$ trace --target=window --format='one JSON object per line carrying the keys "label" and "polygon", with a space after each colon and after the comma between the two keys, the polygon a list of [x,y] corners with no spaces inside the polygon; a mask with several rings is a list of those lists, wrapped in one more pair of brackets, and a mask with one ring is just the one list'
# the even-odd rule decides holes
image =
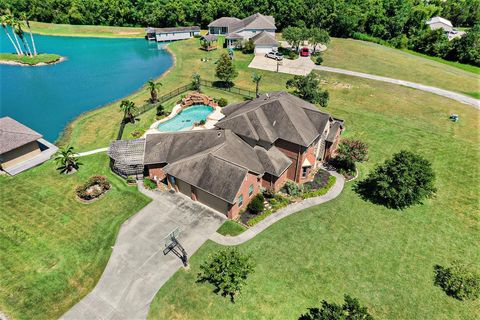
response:
{"label": "window", "polygon": [[302,167],[302,177],[305,178],[307,177],[309,169],[309,167]]}
{"label": "window", "polygon": [[248,191],[249,197],[251,197],[254,191],[254,187],[252,183],[249,187],[249,193]]}
{"label": "window", "polygon": [[240,208],[243,204],[243,195],[240,195],[238,198],[238,207]]}

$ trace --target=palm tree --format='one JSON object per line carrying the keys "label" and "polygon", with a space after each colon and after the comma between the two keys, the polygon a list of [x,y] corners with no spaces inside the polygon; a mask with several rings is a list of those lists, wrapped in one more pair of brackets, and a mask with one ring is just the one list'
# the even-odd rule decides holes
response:
{"label": "palm tree", "polygon": [[35,57],[37,54],[37,52],[35,43],[31,29],[27,14],[26,16],[26,13],[22,13],[21,15],[21,19],[24,20],[27,26],[29,31]]}
{"label": "palm tree", "polygon": [[259,95],[259,84],[262,78],[262,76],[254,72],[252,76],[252,80],[256,85],[256,96],[258,99]]}
{"label": "palm tree", "polygon": [[70,146],[65,147],[61,148],[57,151],[56,156],[54,160],[59,166],[56,168],[62,173],[67,174],[72,173],[79,169],[79,166],[83,164],[78,161],[78,156],[74,152],[74,148]]}
{"label": "palm tree", "polygon": [[17,23],[17,19],[12,15],[11,14],[7,14],[7,24],[10,25],[13,31],[14,38],[16,42],[17,46],[18,49],[21,55],[25,55],[24,54],[22,50],[16,34],[17,34],[16,27]]}
{"label": "palm tree", "polygon": [[19,50],[18,49],[9,32],[7,28],[7,27],[9,24],[9,17],[5,14],[0,17],[0,22],[3,29],[5,33],[11,42],[16,51],[17,55],[21,55]]}
{"label": "palm tree", "polygon": [[29,55],[32,56],[32,53],[28,44],[24,36],[24,32],[22,28],[22,20],[16,19],[15,22],[16,22],[14,30],[17,35],[18,35],[22,42],[26,52],[28,52]]}
{"label": "palm tree", "polygon": [[152,78],[147,82],[147,86],[150,91],[150,95],[151,95],[150,101],[151,103],[155,103],[157,100],[157,89],[159,86],[163,86],[161,82],[155,83]]}
{"label": "palm tree", "polygon": [[127,100],[123,100],[120,105],[120,109],[124,112],[123,122],[125,123],[128,118],[128,120],[129,122],[134,123],[135,121],[134,113],[137,111],[137,107],[136,107],[134,102]]}

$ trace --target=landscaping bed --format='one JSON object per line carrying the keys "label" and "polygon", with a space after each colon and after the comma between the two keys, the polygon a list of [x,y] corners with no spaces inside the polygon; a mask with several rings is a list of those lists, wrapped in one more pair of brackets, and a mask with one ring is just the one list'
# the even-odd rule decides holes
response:
{"label": "landscaping bed", "polygon": [[320,169],[315,174],[312,181],[300,185],[290,181],[287,182],[280,192],[271,194],[268,190],[263,193],[264,199],[264,206],[262,211],[258,213],[251,212],[253,211],[249,209],[250,205],[240,216],[240,222],[246,226],[250,227],[263,220],[280,209],[292,203],[299,202],[305,199],[326,194],[335,183],[336,178],[326,171]]}
{"label": "landscaping bed", "polygon": [[76,194],[78,199],[83,202],[89,203],[94,201],[98,199],[110,190],[111,186],[106,177],[102,176],[92,176],[87,182],[81,185],[76,188]]}

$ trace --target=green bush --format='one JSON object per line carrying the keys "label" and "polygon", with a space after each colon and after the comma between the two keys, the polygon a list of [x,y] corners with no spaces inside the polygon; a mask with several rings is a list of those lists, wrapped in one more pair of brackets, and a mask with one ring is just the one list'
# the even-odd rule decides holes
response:
{"label": "green bush", "polygon": [[316,56],[315,60],[315,64],[320,65],[323,63],[323,58],[322,54],[318,54],[320,55]]}
{"label": "green bush", "polygon": [[425,199],[433,195],[436,190],[434,186],[435,175],[430,162],[422,157],[411,152],[407,151],[401,151],[388,160],[371,172],[365,180],[358,182],[354,188],[356,192],[365,199],[377,204],[381,204],[389,208],[402,209],[421,202]]}
{"label": "green bush", "polygon": [[224,107],[228,105],[228,103],[227,99],[226,99],[222,97],[218,99],[217,102],[219,106],[223,108]]}
{"label": "green bush", "polygon": [[250,54],[254,52],[255,46],[254,42],[250,39],[251,40],[246,41],[243,46],[242,51],[245,54]]}
{"label": "green bush", "polygon": [[161,116],[165,114],[165,110],[163,104],[162,106],[161,104],[157,106],[156,109],[156,114],[157,116]]}
{"label": "green bush", "polygon": [[261,213],[264,209],[264,200],[265,200],[264,196],[260,193],[259,193],[251,200],[247,207],[248,210],[253,214],[257,214]]}
{"label": "green bush", "polygon": [[127,183],[131,184],[136,183],[136,179],[132,176],[128,176],[126,180]]}
{"label": "green bush", "polygon": [[145,178],[143,181],[145,188],[150,189],[148,190],[153,190],[157,188],[157,186],[156,182],[148,178]]}
{"label": "green bush", "polygon": [[480,297],[480,274],[476,271],[467,267],[467,266],[456,261],[449,267],[445,267],[438,265],[434,266],[434,270],[435,274],[434,279],[434,284],[442,288],[446,294],[460,300],[474,300]]}
{"label": "green bush", "polygon": [[288,195],[295,197],[300,196],[303,191],[303,187],[302,186],[291,181],[287,181],[284,186],[283,188]]}
{"label": "green bush", "polygon": [[324,300],[323,299],[321,308],[309,308],[307,313],[300,316],[298,320],[373,320],[373,317],[368,313],[368,309],[360,305],[359,300],[348,295],[345,295],[344,298],[345,302],[341,305],[334,303],[330,303]]}
{"label": "green bush", "polygon": [[214,286],[214,292],[218,294],[219,293],[224,297],[229,296],[231,301],[234,302],[236,294],[238,294],[246,283],[249,274],[254,272],[254,265],[251,260],[250,256],[242,254],[236,249],[224,249],[210,256],[200,267],[201,271],[197,276],[197,282],[203,283],[208,282]]}

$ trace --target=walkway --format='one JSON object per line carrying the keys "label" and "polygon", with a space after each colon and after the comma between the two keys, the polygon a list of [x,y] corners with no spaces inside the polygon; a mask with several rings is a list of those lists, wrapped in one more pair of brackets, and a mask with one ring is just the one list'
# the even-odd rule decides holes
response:
{"label": "walkway", "polygon": [[480,110],[480,100],[455,92],[421,84],[402,80],[385,77],[364,73],[336,68],[316,65],[314,63],[309,57],[301,57],[295,60],[284,59],[281,65],[277,66],[277,62],[275,60],[267,58],[262,55],[256,55],[250,64],[249,67],[263,70],[276,71],[278,67],[278,72],[299,75],[305,75],[309,73],[313,70],[336,73],[379,81],[405,86],[449,98],[474,107]]}
{"label": "walkway", "polygon": [[108,147],[103,147],[105,148],[101,148],[84,152],[79,152],[81,153],[75,154],[79,157],[81,157],[90,155],[99,153],[108,151]]}
{"label": "walkway", "polygon": [[241,244],[251,239],[264,230],[276,222],[288,216],[297,212],[329,201],[337,197],[343,189],[345,181],[343,176],[333,171],[328,171],[336,177],[336,182],[332,187],[325,195],[317,197],[306,199],[300,202],[289,205],[286,207],[269,216],[244,232],[239,235],[233,237],[225,236],[215,233],[209,238],[219,244],[228,246]]}
{"label": "walkway", "polygon": [[181,229],[182,233],[179,240],[190,256],[214,233],[226,218],[218,214],[180,194],[172,194],[165,192],[149,191],[139,187],[142,192],[152,198],[152,202],[123,224],[119,232],[112,254],[104,271],[95,288],[84,298],[65,314],[61,319],[87,320],[102,319],[129,320],[146,319],[150,304],[159,289],[182,265],[180,259],[172,254],[164,255],[162,251],[164,247],[163,238],[178,225]]}

